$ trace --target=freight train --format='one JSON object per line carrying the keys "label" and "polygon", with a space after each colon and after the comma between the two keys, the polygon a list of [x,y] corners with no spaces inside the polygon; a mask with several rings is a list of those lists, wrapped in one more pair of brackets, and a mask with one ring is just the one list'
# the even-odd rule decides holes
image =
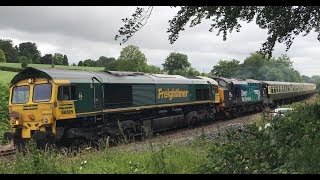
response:
{"label": "freight train", "polygon": [[80,70],[46,69],[39,69],[28,67],[17,74],[11,81],[9,103],[9,112],[11,131],[5,133],[5,139],[13,139],[15,145],[22,145],[32,137],[40,147],[46,144],[59,142],[68,144],[73,143],[77,144],[83,141],[93,141],[106,137],[117,137],[124,134],[128,137],[145,134],[149,129],[153,132],[162,131],[168,129],[192,126],[204,121],[212,121],[218,113],[228,116],[236,116],[250,112],[259,111],[266,106],[283,104],[312,95],[316,88],[314,84],[285,82],[261,81],[250,79],[246,80],[222,78],[192,77],[185,77],[177,75],[152,74],[136,72],[105,71],[101,72],[95,72]]}

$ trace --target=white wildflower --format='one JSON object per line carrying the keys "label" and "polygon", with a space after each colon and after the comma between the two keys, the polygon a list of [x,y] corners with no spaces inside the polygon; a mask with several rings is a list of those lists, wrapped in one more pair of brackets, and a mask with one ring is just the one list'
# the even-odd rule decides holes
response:
{"label": "white wildflower", "polygon": [[266,123],[264,128],[270,127],[272,125],[270,123]]}
{"label": "white wildflower", "polygon": [[87,160],[85,160],[84,163],[85,165],[87,162]]}
{"label": "white wildflower", "polygon": [[129,164],[131,164],[131,161],[129,161]]}
{"label": "white wildflower", "polygon": [[260,126],[258,130],[261,131],[262,130],[262,126],[261,128]]}
{"label": "white wildflower", "polygon": [[88,148],[84,148],[87,150],[91,149],[93,147],[86,147]]}
{"label": "white wildflower", "polygon": [[245,168],[245,170],[248,170],[249,169],[247,165]]}
{"label": "white wildflower", "polygon": [[82,170],[84,168],[82,166],[78,169]]}

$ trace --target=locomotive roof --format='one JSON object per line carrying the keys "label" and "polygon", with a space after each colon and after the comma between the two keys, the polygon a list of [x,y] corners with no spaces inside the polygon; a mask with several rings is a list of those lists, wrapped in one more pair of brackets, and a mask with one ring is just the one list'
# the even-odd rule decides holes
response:
{"label": "locomotive roof", "polygon": [[260,81],[264,84],[269,85],[281,85],[279,86],[284,85],[314,85],[316,84],[308,83],[303,83],[291,82],[287,82],[273,81]]}
{"label": "locomotive roof", "polygon": [[[73,70],[64,69],[46,68],[36,68],[28,67],[20,72],[12,79],[11,84],[14,84],[24,79],[33,78],[43,78],[52,79],[53,81],[58,80],[68,80],[72,83],[92,83],[92,78],[95,78],[104,83],[124,83],[147,84],[172,84],[170,83],[179,84],[208,84],[208,80],[206,80],[199,78],[196,79],[188,78],[178,75],[151,74],[138,72],[111,71],[99,71]],[[212,83],[213,80],[209,81]]]}
{"label": "locomotive roof", "polygon": [[247,80],[243,79],[229,78],[218,77],[215,79],[220,79],[226,81],[228,83],[239,84],[243,84],[252,83],[261,84],[261,82],[253,79],[245,79]]}

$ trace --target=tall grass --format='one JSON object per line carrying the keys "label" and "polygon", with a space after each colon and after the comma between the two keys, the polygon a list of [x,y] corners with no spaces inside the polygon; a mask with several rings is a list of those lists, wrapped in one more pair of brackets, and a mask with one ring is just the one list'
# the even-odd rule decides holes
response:
{"label": "tall grass", "polygon": [[320,130],[320,103],[318,102],[312,105],[307,105],[299,103],[294,105],[294,111],[285,115],[284,117],[279,117],[266,124],[261,127],[254,125],[247,125],[244,131],[240,133],[235,129],[229,129],[225,135],[226,140],[216,141],[209,151],[206,160],[199,168],[199,173],[320,173],[320,134],[318,133]]}

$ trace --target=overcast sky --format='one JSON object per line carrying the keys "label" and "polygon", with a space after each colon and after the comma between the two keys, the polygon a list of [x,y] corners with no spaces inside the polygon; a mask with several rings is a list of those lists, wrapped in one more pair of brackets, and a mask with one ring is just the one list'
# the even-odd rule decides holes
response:
{"label": "overcast sky", "polygon": [[[223,41],[221,36],[216,36],[217,30],[209,32],[209,20],[193,28],[186,28],[186,30],[180,33],[179,39],[173,44],[169,44],[167,29],[169,26],[168,21],[174,16],[178,9],[164,6],[154,8],[153,13],[145,26],[132,38],[124,44],[120,46],[114,39],[119,29],[123,24],[121,19],[130,16],[135,10],[136,6],[113,6],[95,7],[91,6],[87,7],[83,6],[79,7],[42,7],[38,6],[34,7],[23,7],[0,7],[0,39],[11,39],[16,46],[22,42],[35,42],[42,55],[50,53],[53,54],[57,52],[68,55],[69,63],[78,63],[78,61],[88,59],[97,59],[101,56],[112,57],[118,58],[122,48],[130,44],[138,46],[146,56],[149,64],[153,64],[162,68],[162,64],[170,52],[177,52],[186,54],[191,65],[201,72],[209,72],[216,63],[221,59],[235,59],[242,62],[251,53],[260,49],[267,36],[267,30],[260,29],[254,22],[249,24],[244,22],[240,33],[234,32],[227,37],[227,41]],[[290,56],[295,68],[302,74],[310,76],[313,75],[320,75],[320,45],[315,32],[311,32],[310,34],[304,37],[300,36],[296,38],[289,51],[285,52],[285,45],[277,43],[273,54],[276,58],[282,54],[286,53]]]}

